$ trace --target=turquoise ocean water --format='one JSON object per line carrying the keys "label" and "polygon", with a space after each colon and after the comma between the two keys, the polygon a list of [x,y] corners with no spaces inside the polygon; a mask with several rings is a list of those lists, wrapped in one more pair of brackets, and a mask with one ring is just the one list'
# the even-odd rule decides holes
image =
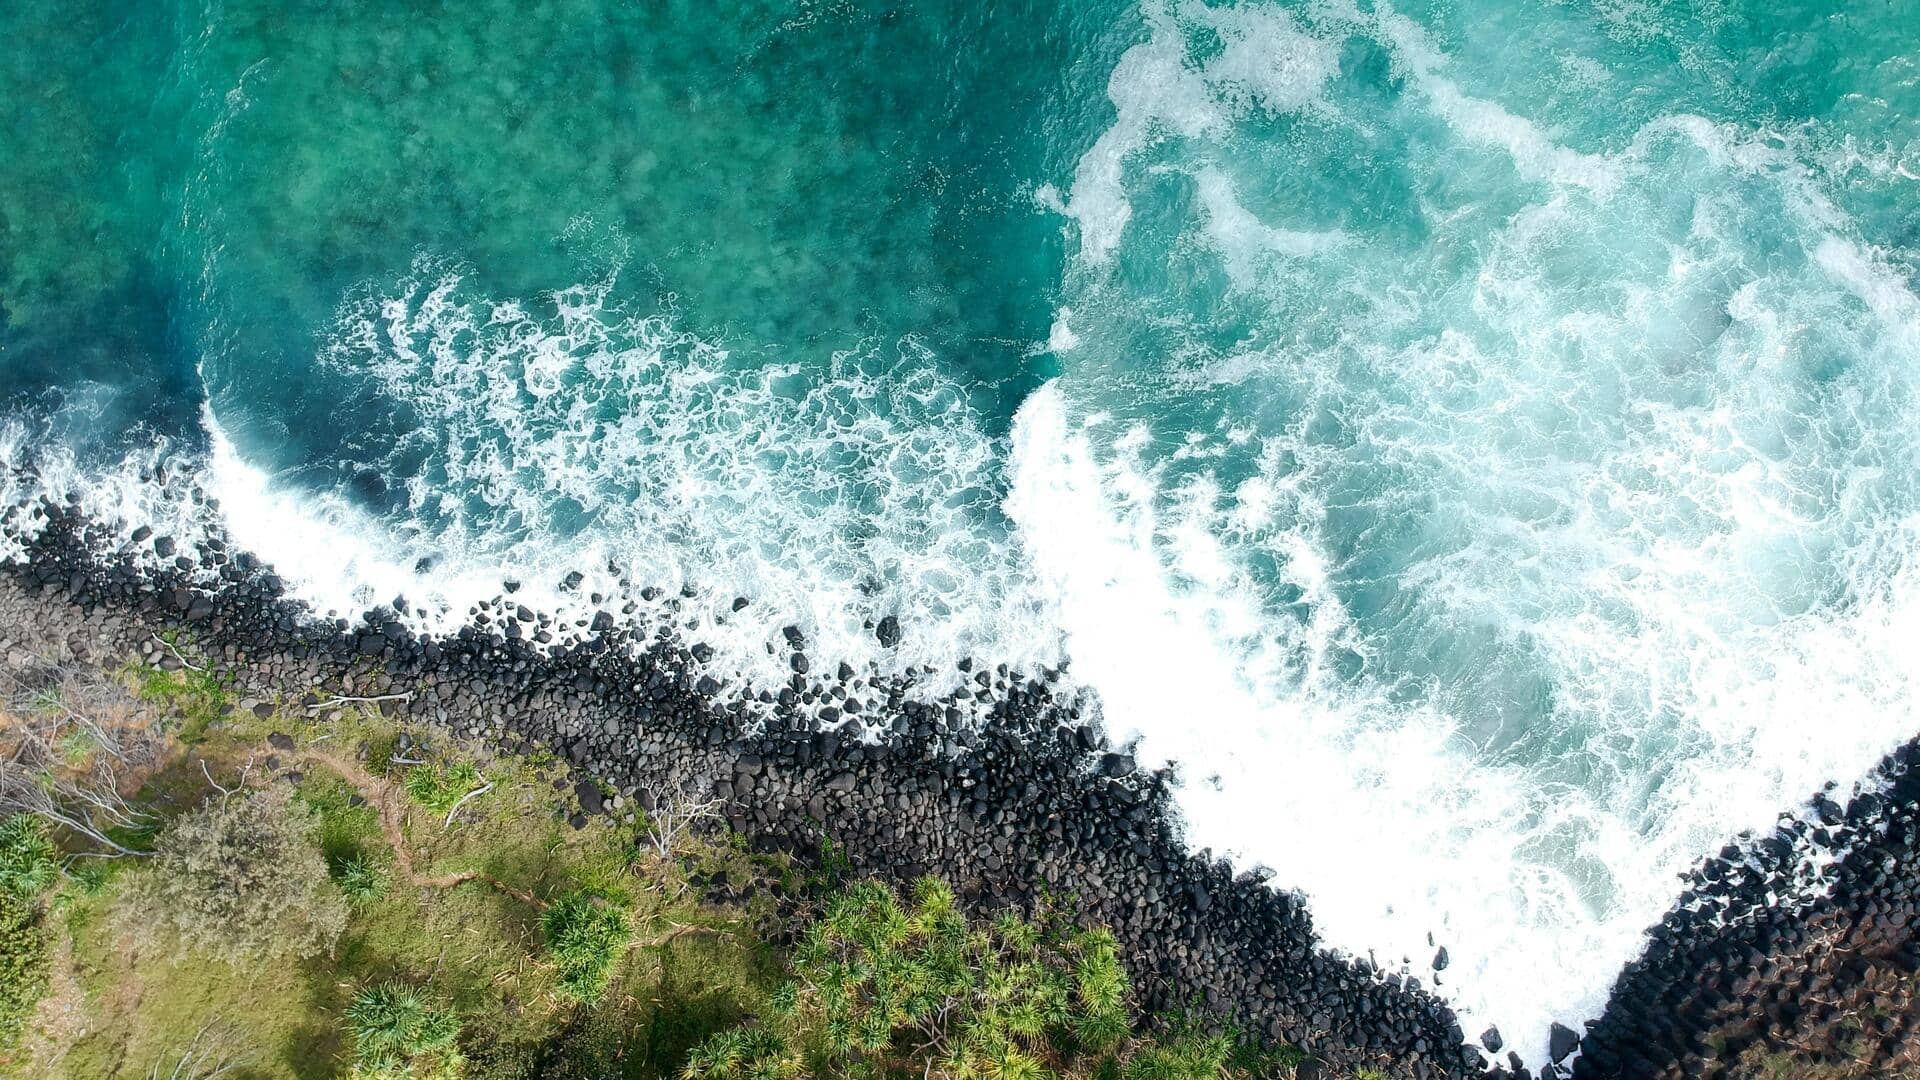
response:
{"label": "turquoise ocean water", "polygon": [[[555,605],[567,571],[696,594],[683,613],[737,685],[778,675],[763,643],[797,619],[826,653],[887,670],[975,655],[1027,666],[1064,658],[1146,759],[1178,761],[1188,833],[1307,892],[1328,945],[1424,973],[1430,933],[1453,957],[1442,984],[1470,1032],[1491,1021],[1537,1055],[1549,1021],[1590,1017],[1690,862],[1831,782],[1851,783],[1920,721],[1920,4],[1875,2],[990,3],[934,2],[17,2],[0,10],[0,459],[39,466],[4,483],[77,494],[124,527],[218,517],[322,609],[346,615],[404,594],[426,624],[448,625],[511,576]],[[909,628],[898,651],[878,650],[862,624],[892,613]]]}

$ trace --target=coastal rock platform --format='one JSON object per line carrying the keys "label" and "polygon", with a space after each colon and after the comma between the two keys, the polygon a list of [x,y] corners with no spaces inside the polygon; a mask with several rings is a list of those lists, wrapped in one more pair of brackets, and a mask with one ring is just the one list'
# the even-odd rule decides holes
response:
{"label": "coastal rock platform", "polygon": [[[215,537],[176,553],[170,537],[112,535],[69,507],[39,505],[26,557],[0,572],[0,657],[9,663],[169,657],[157,634],[177,628],[255,700],[312,689],[310,704],[345,688],[393,715],[509,749],[548,748],[616,794],[581,785],[579,816],[623,814],[681,794],[718,800],[730,825],[758,847],[814,858],[829,843],[861,871],[897,879],[933,872],[951,881],[977,910],[1025,903],[1044,892],[1075,897],[1085,915],[1112,926],[1151,1009],[1201,1008],[1315,1055],[1305,1074],[1343,1076],[1365,1066],[1398,1077],[1530,1076],[1595,1078],[1766,1075],[1757,1069],[1784,1061],[1842,1070],[1810,1076],[1897,1075],[1916,1064],[1916,904],[1920,904],[1920,745],[1903,746],[1845,806],[1824,794],[1770,836],[1740,838],[1700,868],[1641,958],[1621,973],[1609,1009],[1581,1032],[1555,1027],[1551,1062],[1528,1073],[1494,1029],[1469,1039],[1442,997],[1411,975],[1428,961],[1395,957],[1388,968],[1321,949],[1304,899],[1181,843],[1165,773],[1142,770],[1098,729],[1097,710],[1059,675],[967,662],[964,689],[927,701],[903,678],[865,678],[848,669],[814,672],[798,629],[787,634],[792,680],[754,695],[725,694],[701,643],[603,612],[568,628],[503,596],[456,634],[423,637],[387,608],[353,624],[315,619],[265,566]],[[883,644],[901,628],[875,627]]]}

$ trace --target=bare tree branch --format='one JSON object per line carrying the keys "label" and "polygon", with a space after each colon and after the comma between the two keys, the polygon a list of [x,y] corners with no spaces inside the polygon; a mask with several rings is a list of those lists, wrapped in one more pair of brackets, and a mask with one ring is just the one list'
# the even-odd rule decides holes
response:
{"label": "bare tree branch", "polygon": [[[243,1032],[218,1017],[205,1023],[177,1056],[168,1051],[161,1060],[155,1062],[147,1073],[149,1080],[213,1080],[254,1063],[255,1051],[239,1046]],[[171,1069],[163,1073],[168,1060],[172,1061]]]}
{"label": "bare tree branch", "polygon": [[449,811],[443,823],[443,828],[449,826],[462,805],[472,798],[492,790],[495,785],[493,781],[487,781],[483,785],[468,792],[459,799]]}
{"label": "bare tree branch", "polygon": [[186,659],[174,644],[157,634],[150,634],[151,639],[164,646],[173,657],[186,668],[198,672],[208,671],[206,667],[194,664]]}
{"label": "bare tree branch", "polygon": [[675,792],[658,802],[654,811],[648,815],[652,828],[646,840],[657,857],[663,860],[671,858],[682,839],[698,826],[717,818],[721,805],[719,800],[698,798]]}
{"label": "bare tree branch", "polygon": [[336,695],[307,707],[309,714],[350,704],[373,704],[386,701],[411,701],[414,696],[414,691],[407,691],[402,693],[372,696],[346,696]]}
{"label": "bare tree branch", "polygon": [[32,814],[105,850],[81,853],[95,858],[145,855],[110,837],[109,830],[137,830],[153,819],[133,806],[122,792],[122,780],[158,760],[161,740],[136,718],[134,704],[124,687],[90,669],[48,666],[26,673],[0,670],[0,704],[8,712],[8,723],[0,724],[0,746],[6,749],[7,767],[0,770],[0,811]]}

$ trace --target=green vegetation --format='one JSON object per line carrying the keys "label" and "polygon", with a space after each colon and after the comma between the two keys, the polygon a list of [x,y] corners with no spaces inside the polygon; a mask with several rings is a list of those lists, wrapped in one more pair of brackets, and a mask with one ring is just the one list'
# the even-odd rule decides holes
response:
{"label": "green vegetation", "polygon": [[[114,779],[154,824],[132,845],[152,858],[78,859],[67,876],[52,872],[59,916],[33,920],[20,1009],[29,1036],[12,1052],[0,1048],[0,1076],[88,1078],[121,1075],[204,1075],[223,1062],[245,1061],[235,1074],[256,1078],[400,1077],[483,1080],[676,1076],[690,1046],[741,1018],[779,976],[777,956],[758,931],[778,914],[764,888],[750,903],[706,904],[694,882],[722,872],[735,882],[772,882],[784,867],[690,830],[668,858],[634,832],[601,823],[576,831],[556,793],[578,781],[547,755],[503,758],[451,742],[428,748],[371,708],[256,713],[236,707],[224,679],[126,667],[116,692],[143,724],[163,733],[164,752]],[[421,1023],[383,1044],[372,1021],[384,1001],[394,1018],[409,1010],[403,989],[421,1004]],[[71,1026],[37,1032],[32,1015],[50,975]],[[0,875],[37,863],[14,857],[15,847],[48,850],[37,830],[26,844],[0,844]],[[110,850],[77,835],[55,835],[60,844],[94,853]],[[264,744],[269,734],[291,735],[298,748],[271,752]],[[451,1045],[439,1045],[445,1016],[459,1017]]]}
{"label": "green vegetation", "polygon": [[[150,704],[163,705],[177,721],[175,732],[182,743],[191,744],[201,741],[207,730],[231,709],[230,679],[208,667],[187,666],[183,665],[177,672],[144,665],[132,668],[139,699]],[[168,648],[178,654],[181,643],[178,637],[168,634],[164,639]]]}
{"label": "green vegetation", "polygon": [[48,947],[39,912],[34,902],[11,891],[0,890],[0,1050],[9,1049],[15,1044],[46,990],[48,978]]}
{"label": "green vegetation", "polygon": [[59,874],[56,852],[41,821],[19,813],[0,822],[0,1052],[15,1046],[48,985],[49,949],[40,897],[52,887]]}
{"label": "green vegetation", "polygon": [[355,853],[339,858],[331,867],[332,876],[342,895],[355,907],[363,907],[384,896],[388,884],[385,872],[379,864],[366,855]]}
{"label": "green vegetation", "polygon": [[[126,715],[87,723],[88,744],[51,725],[45,740],[106,789],[130,793],[110,828],[49,834],[30,817],[0,823],[0,1017],[19,1044],[0,1048],[0,1076],[212,1075],[373,1080],[662,1080],[687,1076],[827,1076],[1078,1077],[1125,1080],[1250,1074],[1249,1061],[1286,1062],[1196,1028],[1143,1036],[1112,936],[1055,908],[974,926],[944,884],[924,881],[904,905],[886,888],[862,882],[830,841],[815,871],[746,850],[703,802],[667,799],[636,826],[571,827],[563,795],[581,780],[549,756],[503,757],[396,724],[372,709],[262,710],[236,708],[227,681],[197,666],[171,672],[129,667],[118,674]],[[96,748],[133,745],[138,732],[159,732],[137,769],[112,771],[117,755]],[[87,853],[62,874],[60,849]],[[799,939],[790,957],[768,942]],[[50,991],[59,1008],[36,1009]]]}
{"label": "green vegetation", "polygon": [[543,932],[548,952],[560,969],[560,991],[575,1001],[586,1003],[597,1001],[605,991],[614,967],[631,938],[631,929],[621,908],[606,898],[587,892],[577,892],[553,904],[543,918]]}
{"label": "green vegetation", "polygon": [[463,1063],[456,1045],[462,1024],[453,1010],[429,1006],[415,988],[396,982],[386,982],[363,988],[345,1010],[344,1023],[354,1043],[354,1076],[366,1080],[460,1075]]}
{"label": "green vegetation", "polygon": [[30,899],[40,896],[57,882],[60,871],[57,851],[42,821],[27,814],[16,814],[0,821],[0,891]]}
{"label": "green vegetation", "polygon": [[125,890],[129,927],[145,945],[162,950],[199,949],[211,956],[237,963],[312,956],[332,948],[347,920],[346,904],[329,878],[323,857],[310,841],[315,815],[283,785],[249,792],[225,791],[175,819],[158,837],[157,858],[131,876]]}
{"label": "green vegetation", "polygon": [[757,1021],[717,1035],[691,1053],[683,1080],[773,1080],[805,1076],[1024,1080],[1073,1076],[1149,1080],[1268,1075],[1298,1059],[1264,1054],[1236,1036],[1183,1027],[1162,1035],[1135,1033],[1131,988],[1109,931],[1081,927],[1059,906],[1045,906],[1030,919],[1009,912],[987,925],[968,921],[945,882],[923,878],[905,906],[891,889],[874,882],[858,883],[832,898],[792,951],[793,979],[773,992]]}
{"label": "green vegetation", "polygon": [[409,798],[435,815],[446,816],[468,793],[483,785],[478,769],[470,762],[457,761],[415,766],[407,772],[405,786]]}

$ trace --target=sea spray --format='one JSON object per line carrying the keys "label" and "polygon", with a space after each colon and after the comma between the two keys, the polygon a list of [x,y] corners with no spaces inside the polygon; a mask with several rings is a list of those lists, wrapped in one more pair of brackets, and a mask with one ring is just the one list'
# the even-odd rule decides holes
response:
{"label": "sea spray", "polygon": [[[1113,124],[1079,160],[1067,197],[1048,191],[1080,241],[1064,285],[1076,336],[1059,378],[1021,407],[1009,505],[1082,677],[1148,759],[1177,765],[1191,840],[1269,864],[1309,895],[1330,944],[1437,980],[1470,1025],[1495,1022],[1530,1061],[1543,1059],[1550,1020],[1579,1029],[1673,896],[1675,876],[1740,830],[1760,830],[1827,780],[1855,778],[1906,737],[1920,706],[1920,669],[1899,654],[1914,632],[1915,398],[1913,292],[1776,133],[1676,112],[1588,148],[1570,147],[1509,105],[1477,95],[1427,32],[1391,9],[1264,10],[1265,61],[1295,92],[1256,100],[1220,74],[1250,16],[1185,4],[1145,6],[1146,37],[1113,70]],[[1331,72],[1318,58],[1340,52],[1385,63],[1397,92],[1382,96],[1357,62]],[[1323,169],[1356,170],[1359,184],[1335,189]]]}

